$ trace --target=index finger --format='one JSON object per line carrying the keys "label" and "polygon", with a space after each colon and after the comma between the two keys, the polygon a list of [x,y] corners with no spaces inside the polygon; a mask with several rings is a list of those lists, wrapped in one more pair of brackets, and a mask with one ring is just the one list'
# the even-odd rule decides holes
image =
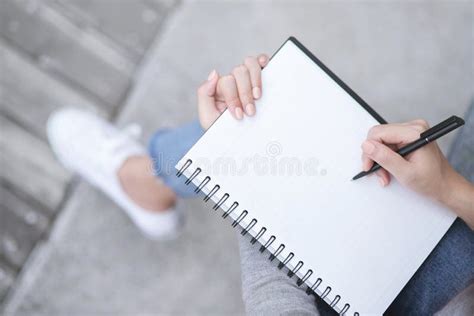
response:
{"label": "index finger", "polygon": [[263,68],[268,64],[269,58],[266,54],[260,54],[258,57],[258,61],[261,67],[262,68]]}
{"label": "index finger", "polygon": [[255,99],[259,99],[261,96],[262,92],[261,71],[261,67],[256,57],[247,57],[244,61],[245,66],[246,66],[249,71],[250,79],[252,87],[252,94],[254,98]]}
{"label": "index finger", "polygon": [[380,125],[377,125],[371,128],[368,133],[367,139],[385,143],[386,144],[391,144],[399,146],[407,144],[414,141],[419,138],[422,131],[419,126],[415,125],[389,124],[384,124]]}

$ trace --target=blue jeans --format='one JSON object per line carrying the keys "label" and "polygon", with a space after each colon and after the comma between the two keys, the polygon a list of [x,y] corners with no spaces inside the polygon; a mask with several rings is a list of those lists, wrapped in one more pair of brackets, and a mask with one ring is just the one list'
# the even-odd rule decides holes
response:
{"label": "blue jeans", "polygon": [[[397,315],[431,315],[443,307],[452,298],[474,281],[474,234],[462,220],[457,219],[434,250],[390,306],[387,313]],[[155,173],[181,197],[188,197],[195,196],[194,187],[184,185],[184,180],[176,177],[174,166],[180,159],[202,135],[203,131],[198,122],[193,122],[177,128],[162,130],[155,133],[150,141],[149,152],[154,163]],[[323,302],[317,299],[317,305],[321,315],[337,315],[334,311]],[[293,311],[301,310],[301,302],[306,295],[303,289],[295,295],[301,295],[302,300],[286,300],[286,305],[296,302],[300,302],[299,306],[295,305]],[[265,299],[268,307],[268,298],[272,296],[275,301],[274,304],[279,304],[278,296],[266,295]],[[242,262],[250,262],[250,266],[241,270],[252,269],[252,258],[248,258]],[[285,278],[279,278],[280,282],[293,282],[295,281]],[[247,247],[250,243],[241,243],[241,247]],[[241,254],[251,253],[241,249]],[[291,306],[285,306],[285,310],[291,310]],[[267,291],[274,291],[268,287]],[[282,273],[275,269],[276,273]],[[260,287],[259,291],[265,290]],[[269,264],[268,269],[272,268]]]}

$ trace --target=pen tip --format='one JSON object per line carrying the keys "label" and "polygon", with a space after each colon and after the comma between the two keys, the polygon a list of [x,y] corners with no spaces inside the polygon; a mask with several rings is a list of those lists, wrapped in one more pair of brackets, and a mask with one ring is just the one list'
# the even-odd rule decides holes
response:
{"label": "pen tip", "polygon": [[353,177],[352,180],[356,180],[362,177],[367,173],[363,171]]}

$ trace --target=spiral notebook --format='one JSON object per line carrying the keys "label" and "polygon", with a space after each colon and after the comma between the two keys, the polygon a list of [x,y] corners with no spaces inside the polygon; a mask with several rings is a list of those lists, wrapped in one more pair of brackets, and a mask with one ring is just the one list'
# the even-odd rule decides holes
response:
{"label": "spiral notebook", "polygon": [[274,55],[263,72],[263,96],[257,103],[257,116],[238,121],[233,119],[228,111],[224,112],[180,161],[175,167],[188,185],[195,184],[195,193],[200,193],[212,211],[227,219],[244,234],[249,234],[253,237],[251,241],[270,260],[278,260],[280,268],[307,293],[320,296],[337,312],[347,315],[381,315],[403,288],[446,232],[455,218],[454,214],[436,203],[412,193],[394,181],[386,188],[382,188],[375,177],[368,177],[355,181],[350,178],[361,170],[360,148],[369,128],[384,121],[381,117],[294,38],[289,38]]}

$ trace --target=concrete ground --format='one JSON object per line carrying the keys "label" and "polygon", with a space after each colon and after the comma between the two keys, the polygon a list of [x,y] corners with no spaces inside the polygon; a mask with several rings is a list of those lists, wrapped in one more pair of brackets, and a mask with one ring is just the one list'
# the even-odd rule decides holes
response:
{"label": "concrete ground", "polygon": [[[223,2],[217,1],[185,1],[177,7],[147,54],[135,79],[135,86],[128,95],[117,120],[119,126],[138,121],[144,128],[143,142],[158,127],[173,126],[195,118],[195,89],[214,67],[223,74],[247,55],[262,52],[272,53],[290,35],[294,35],[312,51],[383,116],[391,122],[423,117],[433,124],[452,114],[462,115],[474,93],[474,65],[473,58],[474,28],[473,3],[469,1],[445,2],[282,2]],[[81,182],[72,187],[72,193],[59,214],[50,237],[33,253],[5,305],[7,315],[97,315],[194,314],[199,315],[244,314],[240,294],[239,258],[235,235],[231,228],[199,201],[184,201],[181,205],[187,216],[187,225],[181,237],[173,242],[152,242],[143,238],[118,208],[87,184]],[[453,137],[444,139],[441,146],[447,150]]]}

